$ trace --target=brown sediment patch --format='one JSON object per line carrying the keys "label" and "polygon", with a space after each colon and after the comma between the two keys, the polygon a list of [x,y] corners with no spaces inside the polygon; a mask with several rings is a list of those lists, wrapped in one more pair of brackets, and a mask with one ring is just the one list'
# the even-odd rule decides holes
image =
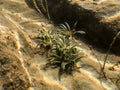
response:
{"label": "brown sediment patch", "polygon": [[0,71],[0,76],[2,79],[2,89],[9,90],[17,89],[18,90],[27,90],[30,86],[29,75],[28,77],[27,73],[24,68],[21,61],[20,60],[17,56],[12,53],[14,52],[9,51],[6,47],[6,50],[3,46],[2,48],[4,48],[4,50],[1,49],[0,56],[0,68],[1,66]]}

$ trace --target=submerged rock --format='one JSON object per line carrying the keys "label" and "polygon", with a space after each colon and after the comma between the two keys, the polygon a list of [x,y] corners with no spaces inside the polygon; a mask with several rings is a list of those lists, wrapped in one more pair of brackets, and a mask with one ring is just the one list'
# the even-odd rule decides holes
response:
{"label": "submerged rock", "polygon": [[[28,0],[32,2],[31,6],[35,6],[35,7],[39,12],[39,10],[47,17],[53,21],[57,24],[58,24],[66,22],[72,27],[75,22],[78,22],[76,26],[77,30],[79,30],[84,29],[87,34],[85,35],[89,37],[89,41],[93,41],[98,43],[101,45],[108,47],[113,40],[114,37],[116,36],[120,29],[120,12],[119,14],[120,8],[120,0],[48,0],[46,3],[45,0],[34,0],[34,3],[33,0]],[[117,39],[114,44],[112,48],[112,50],[118,53],[120,50],[120,36],[118,35]]]}

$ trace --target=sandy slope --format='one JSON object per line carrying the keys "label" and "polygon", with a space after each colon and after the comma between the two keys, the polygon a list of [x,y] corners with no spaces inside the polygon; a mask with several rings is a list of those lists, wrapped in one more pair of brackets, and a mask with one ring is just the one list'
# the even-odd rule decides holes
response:
{"label": "sandy slope", "polygon": [[[110,80],[106,80],[103,78],[101,76],[98,72],[100,72],[100,64],[102,61],[100,62],[91,55],[90,54],[91,50],[87,51],[83,47],[82,51],[86,56],[86,57],[82,59],[81,67],[82,66],[84,66],[80,69],[80,73],[77,72],[72,75],[74,76],[64,75],[62,77],[60,82],[58,79],[58,69],[50,69],[45,71],[41,68],[45,65],[47,61],[45,57],[40,55],[40,51],[36,47],[37,43],[34,41],[42,27],[46,27],[47,29],[54,28],[45,18],[34,10],[28,7],[25,2],[24,0],[0,0],[0,89],[3,90],[55,90],[119,90],[120,82],[120,66],[118,65],[117,64],[114,68],[113,65],[115,64],[110,63],[106,64],[106,66],[105,70],[107,77],[111,79]],[[97,55],[99,55],[103,56],[104,55],[98,53]],[[80,49],[81,52],[81,48],[77,48]],[[110,68],[113,67],[112,69]]]}

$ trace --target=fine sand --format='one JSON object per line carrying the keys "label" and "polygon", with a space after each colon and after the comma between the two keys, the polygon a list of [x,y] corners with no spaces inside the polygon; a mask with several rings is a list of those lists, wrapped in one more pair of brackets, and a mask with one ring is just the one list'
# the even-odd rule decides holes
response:
{"label": "fine sand", "polygon": [[[72,76],[70,75],[62,75],[61,80],[62,81],[59,81],[58,76],[58,68],[54,69],[43,70],[43,68],[47,62],[47,57],[46,59],[45,55],[41,55],[41,50],[40,50],[36,47],[37,45],[36,39],[38,35],[40,30],[44,27],[51,30],[51,29],[56,28],[51,24],[50,24],[46,18],[34,10],[27,6],[27,5],[24,0],[0,0],[0,90],[120,90],[120,67],[119,63],[120,61],[120,57],[113,54],[109,56],[106,64],[105,71],[107,79],[105,79],[101,71],[101,67],[103,64],[104,58],[106,54],[105,52],[102,52],[102,50],[98,50],[95,46],[96,45],[89,45],[81,40],[78,41],[81,43],[81,47],[78,47],[78,50],[86,56],[81,60],[82,62],[78,63],[81,65],[80,72],[75,72]],[[92,50],[90,47],[88,46],[92,46]]]}

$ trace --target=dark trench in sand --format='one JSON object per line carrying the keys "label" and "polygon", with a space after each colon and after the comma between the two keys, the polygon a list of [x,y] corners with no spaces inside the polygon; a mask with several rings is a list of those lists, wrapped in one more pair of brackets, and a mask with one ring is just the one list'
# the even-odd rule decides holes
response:
{"label": "dark trench in sand", "polygon": [[[35,8],[36,8],[34,4],[36,4],[37,8],[39,8],[42,13],[43,14],[44,14],[46,18],[50,19],[55,25],[59,25],[59,24],[67,22],[70,26],[71,27],[73,26],[76,21],[77,23],[77,24],[75,28],[76,30],[81,31],[79,30],[83,30],[87,33],[84,35],[77,34],[76,37],[79,38],[83,38],[81,39],[84,43],[84,39],[86,43],[92,45],[94,47],[101,48],[102,50],[100,51],[104,52],[107,52],[108,49],[110,44],[113,40],[113,39],[116,35],[119,32],[120,28],[117,21],[109,22],[107,22],[103,21],[103,16],[102,14],[107,11],[106,10],[102,12],[98,11],[97,10],[98,7],[103,7],[101,6],[93,6],[95,7],[91,9],[91,8],[93,4],[88,5],[88,6],[83,3],[83,5],[75,4],[71,4],[71,2],[67,0],[48,0],[46,3],[45,0],[38,0],[34,0],[34,3],[33,0],[25,0],[30,7]],[[120,37],[119,35],[112,47],[111,51],[112,51],[116,54],[120,55]],[[42,1],[42,3],[40,2]],[[108,4],[109,6],[109,3]],[[110,4],[111,6],[111,3]]]}

